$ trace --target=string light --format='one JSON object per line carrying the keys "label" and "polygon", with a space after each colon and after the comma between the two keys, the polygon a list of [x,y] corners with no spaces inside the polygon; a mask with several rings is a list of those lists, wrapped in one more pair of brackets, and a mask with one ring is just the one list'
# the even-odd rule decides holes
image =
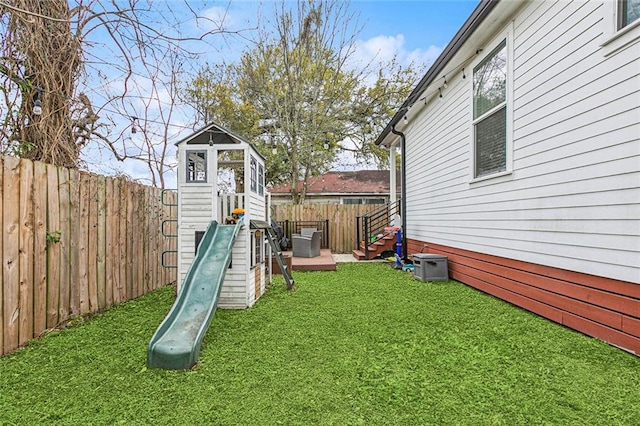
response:
{"label": "string light", "polygon": [[403,123],[406,124],[408,123],[408,119],[406,115],[405,115],[403,119]]}
{"label": "string light", "polygon": [[34,103],[33,112],[34,115],[39,116],[42,114],[42,103],[40,99],[36,99]]}
{"label": "string light", "polygon": [[[456,74],[460,69],[462,72],[462,78],[466,80],[466,71],[465,69],[475,56],[481,53],[484,49],[480,48],[475,51],[473,55],[455,65],[448,69],[443,73],[444,85],[442,86],[437,88],[438,98],[441,102],[443,98],[442,91],[443,86],[446,88],[448,87],[448,82],[446,79],[446,75]],[[426,105],[430,96],[436,93],[436,89],[427,90],[426,87],[424,92],[422,92],[424,96],[416,100],[409,104],[404,107],[404,111],[408,110],[412,108],[416,103],[424,100],[424,105]],[[403,112],[402,108],[397,114],[398,116]]]}
{"label": "string light", "polygon": [[137,133],[136,126],[136,121],[138,118],[134,116],[131,116],[132,123],[132,127],[131,132],[132,134],[136,134]]}
{"label": "string light", "polygon": [[45,90],[39,87],[35,90],[37,90],[36,100],[34,101],[33,112],[34,115],[39,116],[42,114],[42,102],[40,98],[42,93]]}

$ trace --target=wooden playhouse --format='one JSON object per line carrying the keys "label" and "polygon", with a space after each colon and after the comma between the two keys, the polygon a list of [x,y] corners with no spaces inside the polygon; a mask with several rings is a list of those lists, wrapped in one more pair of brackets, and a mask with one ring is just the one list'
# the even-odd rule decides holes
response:
{"label": "wooden playhouse", "polygon": [[176,144],[178,151],[178,243],[177,285],[179,290],[194,258],[200,241],[210,223],[215,220],[221,225],[234,221],[234,210],[244,209],[244,223],[232,247],[231,264],[226,273],[217,306],[224,308],[244,308],[252,306],[265,290],[267,268],[265,262],[268,245],[264,225],[270,222],[265,185],[265,159],[250,142],[217,124],[207,125]]}

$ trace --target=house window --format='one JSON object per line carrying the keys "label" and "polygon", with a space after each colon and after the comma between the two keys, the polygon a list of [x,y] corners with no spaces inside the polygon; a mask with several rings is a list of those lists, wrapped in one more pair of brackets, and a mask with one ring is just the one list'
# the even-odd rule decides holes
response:
{"label": "house window", "polygon": [[257,192],[257,162],[255,158],[251,157],[250,164],[250,190],[253,192]]}
{"label": "house window", "polygon": [[186,153],[187,173],[186,178],[186,182],[207,182],[206,165],[206,151],[187,151]]}
{"label": "house window", "polygon": [[258,194],[260,195],[264,195],[264,167],[261,163],[258,167]]}
{"label": "house window", "polygon": [[341,200],[341,204],[346,205],[351,205],[372,204],[384,204],[386,203],[386,199],[382,198],[342,198]]}
{"label": "house window", "polygon": [[602,37],[601,43],[602,51],[605,57],[612,55],[629,45],[640,39],[640,0],[609,0],[603,2]]}
{"label": "house window", "polygon": [[368,199],[364,199],[363,202],[365,204],[384,204],[386,203],[386,199],[382,198],[366,198]]}
{"label": "house window", "polygon": [[351,205],[362,204],[362,199],[358,198],[343,198],[342,200],[342,204],[345,205]]}
{"label": "house window", "polygon": [[640,0],[618,0],[618,14],[617,12],[618,20],[618,29],[622,29],[640,18]]}
{"label": "house window", "polygon": [[501,172],[506,170],[507,151],[507,45],[505,39],[482,60],[473,70],[473,116],[474,138],[474,177],[477,178]]}

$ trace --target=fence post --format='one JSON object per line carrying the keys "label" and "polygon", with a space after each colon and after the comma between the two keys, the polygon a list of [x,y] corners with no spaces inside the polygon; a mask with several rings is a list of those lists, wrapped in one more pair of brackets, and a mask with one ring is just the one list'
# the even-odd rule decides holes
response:
{"label": "fence post", "polygon": [[330,249],[331,247],[329,228],[329,220],[325,218],[324,231],[326,238],[326,247]]}
{"label": "fence post", "polygon": [[363,231],[364,247],[365,259],[368,259],[369,245],[367,239],[368,241],[369,229],[369,218],[366,214],[363,218]]}

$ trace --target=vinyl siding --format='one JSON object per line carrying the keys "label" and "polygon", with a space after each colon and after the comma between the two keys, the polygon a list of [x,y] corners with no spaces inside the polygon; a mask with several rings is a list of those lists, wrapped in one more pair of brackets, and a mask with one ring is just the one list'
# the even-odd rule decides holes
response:
{"label": "vinyl siding", "polygon": [[199,184],[179,183],[180,187],[178,192],[179,204],[178,248],[179,252],[178,265],[178,287],[180,287],[195,256],[195,232],[200,231],[204,232],[212,219],[213,188],[213,184]]}
{"label": "vinyl siding", "polygon": [[410,238],[483,253],[632,282],[640,282],[640,62],[637,43],[606,57],[601,47],[604,14],[601,2],[544,2],[529,3],[513,19],[513,46],[513,170],[510,175],[474,182],[470,172],[472,163],[471,94],[471,66],[467,68],[467,78],[447,76],[450,87],[443,92],[443,102],[431,101],[405,131],[407,138],[407,233]]}
{"label": "vinyl siding", "polygon": [[237,309],[242,309],[248,307],[247,302],[247,294],[250,288],[249,283],[250,276],[248,260],[250,231],[248,226],[242,226],[232,250],[232,267],[226,271],[225,280],[220,295],[218,306],[222,308]]}

